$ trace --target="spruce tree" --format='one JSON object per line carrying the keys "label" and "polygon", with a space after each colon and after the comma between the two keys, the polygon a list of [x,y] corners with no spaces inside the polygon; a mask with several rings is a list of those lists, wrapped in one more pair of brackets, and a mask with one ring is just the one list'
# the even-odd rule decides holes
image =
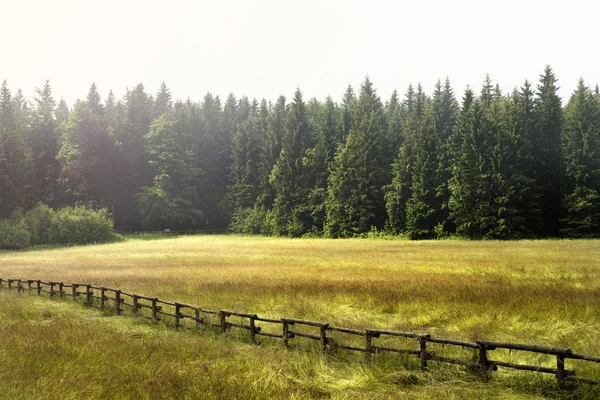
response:
{"label": "spruce tree", "polygon": [[31,160],[26,145],[23,132],[18,129],[18,124],[15,112],[15,106],[12,100],[12,96],[5,79],[0,88],[0,218],[5,218],[9,216],[12,211],[19,207],[25,206],[26,195],[29,184]]}
{"label": "spruce tree", "polygon": [[416,141],[422,127],[422,123],[427,100],[420,84],[415,92],[411,83],[406,93],[402,111],[404,120],[402,133],[403,139],[402,144],[391,167],[392,178],[390,184],[385,187],[385,200],[387,215],[387,219],[386,226],[387,230],[395,234],[405,232],[407,228],[407,221],[406,208],[411,195],[411,188],[415,164],[415,151]]}
{"label": "spruce tree", "polygon": [[439,183],[437,189],[437,196],[439,197],[440,205],[439,215],[440,221],[438,234],[443,235],[454,232],[456,228],[454,224],[449,218],[449,210],[448,203],[450,196],[450,190],[448,185],[451,175],[452,160],[449,142],[450,135],[451,135],[455,125],[458,111],[458,103],[455,98],[449,79],[447,77],[443,86],[439,80],[436,85],[432,101],[435,123],[435,129],[440,141],[440,149],[438,169],[437,173]]}
{"label": "spruce tree", "polygon": [[370,80],[367,77],[361,87],[360,95],[354,107],[350,129],[343,145],[339,147],[328,183],[328,195],[326,204],[327,214],[327,220],[325,226],[326,235],[332,237],[344,237],[353,236],[368,232],[371,228],[382,229],[385,221],[385,206],[383,196],[383,187],[388,166],[384,164],[383,147],[386,125],[385,116],[382,103]]}
{"label": "spruce tree", "polygon": [[54,204],[57,189],[56,184],[58,179],[59,167],[56,158],[58,151],[58,135],[55,115],[56,103],[52,95],[52,91],[48,80],[42,89],[36,88],[37,95],[34,99],[35,103],[32,125],[32,132],[30,140],[30,146],[33,165],[33,177],[35,202],[41,201],[47,204]]}
{"label": "spruce tree", "polygon": [[539,231],[539,235],[550,236],[556,236],[559,232],[560,220],[564,215],[564,209],[562,203],[565,188],[564,175],[564,161],[562,152],[561,137],[563,114],[561,100],[558,94],[557,80],[553,71],[550,66],[546,66],[544,72],[540,77],[534,102],[534,111],[536,123],[534,136],[532,140],[532,147],[534,151],[534,163],[532,167],[537,184],[542,190],[543,228]]}
{"label": "spruce tree", "polygon": [[563,138],[566,172],[570,184],[564,202],[567,214],[563,221],[565,225],[561,232],[570,237],[600,237],[600,104],[597,98],[581,79],[565,110],[565,117],[563,131]]}
{"label": "spruce tree", "polygon": [[155,175],[151,186],[144,187],[136,197],[137,204],[142,217],[142,226],[148,229],[196,229],[206,218],[206,203],[201,196],[205,189],[206,180],[195,159],[195,149],[197,138],[204,128],[203,116],[196,104],[188,103],[178,103],[175,107],[154,120],[146,137],[150,161],[154,167]]}
{"label": "spruce tree", "polygon": [[307,231],[309,214],[305,201],[307,197],[307,175],[303,163],[308,143],[310,139],[310,133],[306,113],[306,107],[303,101],[301,91],[297,89],[286,113],[285,130],[282,142],[282,150],[270,176],[270,182],[276,192],[272,211],[273,229],[275,234],[285,236],[299,236]]}
{"label": "spruce tree", "polygon": [[156,118],[171,110],[173,106],[171,93],[164,81],[163,81],[156,95],[156,98],[153,104],[153,118]]}
{"label": "spruce tree", "polygon": [[263,139],[261,142],[262,147],[261,152],[259,168],[259,184],[260,188],[256,203],[256,207],[264,212],[272,208],[275,197],[275,191],[269,180],[272,171],[281,153],[282,145],[282,141],[284,136],[286,113],[286,98],[280,95],[272,110],[270,110],[268,116],[261,112],[261,121],[266,117],[266,125],[262,131]]}

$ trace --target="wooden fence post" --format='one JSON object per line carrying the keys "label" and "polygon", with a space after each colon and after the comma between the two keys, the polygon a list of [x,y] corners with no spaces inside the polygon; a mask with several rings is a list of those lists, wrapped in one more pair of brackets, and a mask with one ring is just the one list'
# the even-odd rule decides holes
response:
{"label": "wooden fence post", "polygon": [[200,309],[196,308],[195,311],[196,325],[198,329],[201,325],[200,313]]}
{"label": "wooden fence post", "polygon": [[58,284],[59,288],[59,297],[62,299],[64,296],[64,284],[63,282],[59,282]]}
{"label": "wooden fence post", "polygon": [[76,298],[78,294],[77,292],[78,286],[76,283],[72,283],[72,294],[71,294],[74,301],[76,301]]}
{"label": "wooden fence post", "polygon": [[226,319],[227,317],[225,313],[221,310],[219,311],[220,321],[221,333],[224,334],[226,333],[227,327],[227,323]]}
{"label": "wooden fence post", "polygon": [[179,303],[175,302],[175,329],[179,329],[181,328],[180,319],[180,309],[181,307]]}
{"label": "wooden fence post", "polygon": [[90,306],[92,306],[93,302],[93,301],[92,297],[93,293],[91,289],[91,285],[87,283],[86,288],[86,300],[85,305],[89,307]]}
{"label": "wooden fence post", "polygon": [[132,295],[133,309],[134,314],[137,314],[139,307],[140,309],[138,302],[139,304],[139,299],[138,295],[134,294]]}
{"label": "wooden fence post", "polygon": [[326,335],[327,331],[328,323],[324,325],[320,326],[320,338],[321,350],[322,354],[326,354],[327,351],[328,339]]}
{"label": "wooden fence post", "polygon": [[104,287],[101,287],[100,302],[100,308],[103,309],[105,308],[105,302],[106,298],[105,294],[106,290]]}
{"label": "wooden fence post", "polygon": [[152,318],[154,322],[157,322],[159,319],[158,310],[157,306],[158,298],[153,298],[152,301]]}
{"label": "wooden fence post", "polygon": [[22,282],[20,278],[17,282],[17,287],[18,293],[20,293],[24,291],[22,284]]}
{"label": "wooden fence post", "polygon": [[115,310],[117,315],[120,315],[122,311],[121,306],[121,301],[122,303],[121,296],[121,290],[115,290]]}
{"label": "wooden fence post", "polygon": [[31,294],[32,288],[32,286],[33,280],[27,280],[28,288],[28,294]]}
{"label": "wooden fence post", "polygon": [[491,372],[489,368],[489,363],[487,351],[487,347],[486,345],[481,343],[477,343],[479,347],[479,363],[481,366],[482,371],[481,371],[484,375],[485,378],[488,379],[491,377]]}
{"label": "wooden fence post", "polygon": [[12,290],[12,281],[13,280],[9,279],[7,281],[7,288],[10,290]]}
{"label": "wooden fence post", "polygon": [[40,296],[41,294],[41,280],[38,280],[36,281],[37,285],[37,295]]}
{"label": "wooden fence post", "polygon": [[558,385],[558,388],[562,390],[563,389],[565,388],[565,363],[564,365],[565,355],[561,353],[557,355],[557,372],[556,376]]}
{"label": "wooden fence post", "polygon": [[427,340],[429,336],[430,335],[421,335],[419,338],[420,348],[420,352],[419,354],[421,366],[422,371],[427,369]]}
{"label": "wooden fence post", "polygon": [[54,298],[55,290],[54,291],[55,282],[50,282],[50,298],[52,299]]}
{"label": "wooden fence post", "polygon": [[249,318],[250,332],[251,337],[251,341],[253,344],[257,344],[256,339],[256,331],[255,316],[253,316]]}
{"label": "wooden fence post", "polygon": [[365,360],[368,362],[372,362],[373,352],[372,340],[373,336],[369,330],[366,330],[366,334],[365,339],[366,337],[365,354]]}
{"label": "wooden fence post", "polygon": [[0,288],[4,288],[3,282],[4,282],[3,278],[0,278]]}
{"label": "wooden fence post", "polygon": [[287,320],[283,319],[282,320],[282,326],[283,324],[282,330],[283,342],[286,347],[289,347],[289,324]]}

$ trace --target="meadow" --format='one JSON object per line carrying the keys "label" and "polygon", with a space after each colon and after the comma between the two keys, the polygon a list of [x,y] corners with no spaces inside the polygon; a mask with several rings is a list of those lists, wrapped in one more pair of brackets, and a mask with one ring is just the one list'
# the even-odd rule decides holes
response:
{"label": "meadow", "polygon": [[[568,347],[579,353],[600,355],[600,241],[587,240],[491,241],[439,241],[291,239],[231,236],[185,236],[152,240],[132,237],[123,243],[0,253],[0,277],[86,282],[216,309],[231,309],[275,318],[288,317],[310,319],[356,329],[379,328],[428,333],[441,337],[466,340],[485,339]],[[173,331],[129,318],[117,318],[70,303],[3,293],[0,302],[0,394],[9,390],[12,398],[47,398],[62,393],[61,398],[136,398],[536,398],[556,397],[597,398],[599,392],[589,386],[558,394],[553,377],[542,378],[532,373],[499,372],[489,383],[459,367],[433,365],[428,372],[422,372],[408,360],[387,355],[370,364],[343,354],[325,358],[309,347],[288,351],[266,339],[258,348],[234,337]],[[600,372],[572,362],[570,366],[592,378],[600,378]]]}

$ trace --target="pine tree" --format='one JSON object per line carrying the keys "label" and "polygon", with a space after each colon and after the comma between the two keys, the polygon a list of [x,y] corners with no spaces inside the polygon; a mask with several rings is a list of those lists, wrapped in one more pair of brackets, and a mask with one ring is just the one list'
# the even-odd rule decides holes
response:
{"label": "pine tree", "polygon": [[437,189],[437,196],[439,197],[440,205],[439,215],[440,221],[438,234],[444,235],[450,233],[454,233],[456,228],[454,224],[449,218],[449,208],[448,203],[450,196],[450,190],[448,185],[451,175],[452,160],[450,148],[449,139],[455,126],[458,110],[458,103],[455,97],[448,77],[445,81],[443,88],[440,81],[437,82],[432,101],[435,122],[435,129],[440,140],[440,149],[438,169],[437,173],[439,182]]}
{"label": "pine tree", "polygon": [[269,180],[272,171],[281,153],[282,147],[282,141],[284,136],[286,115],[286,98],[280,95],[273,108],[268,115],[261,114],[261,119],[267,118],[266,122],[267,126],[263,128],[262,133],[263,139],[261,142],[262,147],[261,151],[259,167],[259,184],[260,188],[256,203],[256,208],[265,211],[272,208],[276,193]]}
{"label": "pine tree", "polygon": [[164,81],[163,81],[156,96],[153,106],[153,118],[156,118],[162,115],[172,109],[173,105],[170,91],[166,85]]}
{"label": "pine tree", "polygon": [[52,91],[48,80],[42,89],[36,88],[35,107],[33,115],[32,133],[30,141],[30,146],[33,163],[33,175],[35,204],[40,201],[49,204],[54,204],[56,193],[56,184],[58,179],[59,167],[56,160],[58,152],[58,135],[55,115],[56,103],[52,95]]}
{"label": "pine tree", "polygon": [[441,148],[441,140],[435,128],[435,113],[431,104],[427,103],[423,114],[416,127],[416,132],[411,136],[413,157],[412,163],[409,167],[411,176],[410,187],[410,197],[406,204],[406,231],[411,239],[426,239],[435,237],[435,227],[440,222],[441,201],[437,194],[437,189],[440,185],[438,172]]}
{"label": "pine tree", "polygon": [[206,181],[196,159],[195,148],[198,136],[202,136],[201,131],[205,129],[203,122],[204,118],[197,105],[189,103],[184,104],[178,103],[175,107],[154,120],[146,137],[150,159],[150,163],[154,166],[155,174],[152,185],[142,188],[141,192],[135,197],[142,216],[142,225],[148,229],[193,229],[198,227],[206,218],[205,202],[199,193],[204,192]]}
{"label": "pine tree", "polygon": [[78,101],[69,117],[60,127],[61,134],[60,147],[57,157],[61,166],[59,179],[63,192],[63,200],[72,203],[76,201],[83,201],[87,204],[93,204],[100,207],[109,206],[113,203],[113,193],[114,181],[118,175],[115,162],[114,143],[103,118],[90,106],[89,102]]}
{"label": "pine tree", "polygon": [[371,228],[382,229],[385,221],[385,207],[382,188],[385,182],[386,172],[388,168],[383,162],[383,147],[386,125],[385,117],[382,103],[368,77],[362,85],[359,98],[354,106],[351,127],[343,145],[339,147],[328,183],[328,195],[326,204],[327,218],[325,229],[326,235],[332,237],[341,237],[352,236],[368,232]]}
{"label": "pine tree", "polygon": [[570,186],[564,200],[567,216],[563,221],[566,226],[561,231],[569,237],[600,237],[600,104],[597,98],[581,79],[566,108],[563,132],[563,137],[566,171],[566,175],[569,179]]}
{"label": "pine tree", "polygon": [[314,146],[307,150],[307,156],[305,160],[305,166],[309,171],[309,188],[308,197],[306,201],[309,209],[311,230],[316,234],[322,234],[325,225],[326,213],[325,205],[327,194],[327,182],[331,166],[338,144],[337,140],[340,136],[341,127],[339,125],[338,109],[331,97],[328,97],[323,105],[320,106],[318,113],[315,117],[311,129],[315,134]]}
{"label": "pine tree", "polygon": [[15,106],[12,100],[12,96],[5,79],[0,88],[0,218],[6,218],[16,208],[21,207],[25,204],[27,189],[29,182],[31,161],[27,151],[23,132],[19,132],[17,119],[15,115]]}
{"label": "pine tree", "polygon": [[103,114],[103,106],[101,102],[101,97],[98,92],[96,84],[92,83],[87,95],[86,99],[88,105],[92,112],[100,116],[104,115]]}
{"label": "pine tree", "polygon": [[396,234],[407,231],[407,221],[406,208],[411,195],[411,189],[415,164],[415,150],[416,142],[422,123],[427,100],[420,84],[415,92],[411,83],[406,93],[402,111],[404,120],[402,133],[403,139],[402,145],[399,149],[391,168],[392,177],[390,185],[385,186],[385,202],[387,214],[386,228],[391,232]]}
{"label": "pine tree", "polygon": [[352,118],[354,114],[354,107],[356,103],[356,97],[353,88],[349,84],[343,97],[341,108],[342,124],[341,136],[339,139],[340,143],[343,143],[349,134],[351,128],[352,122]]}
{"label": "pine tree", "polygon": [[286,112],[285,128],[280,155],[271,173],[270,182],[276,192],[272,210],[273,230],[275,234],[285,236],[299,236],[305,233],[308,228],[309,211],[305,203],[307,196],[308,185],[306,173],[303,163],[308,143],[310,139],[310,133],[306,113],[306,107],[300,89],[296,89],[293,99]]}
{"label": "pine tree", "polygon": [[488,196],[485,192],[486,188],[481,180],[489,170],[482,153],[489,146],[486,142],[488,130],[483,107],[480,101],[475,99],[472,90],[466,89],[463,99],[462,108],[458,115],[456,125],[450,138],[451,151],[453,160],[452,173],[449,185],[451,195],[449,201],[450,218],[456,225],[456,230],[458,234],[467,236],[472,239],[482,237],[485,232],[481,228],[480,216],[489,215],[490,211],[485,209],[489,205]]}
{"label": "pine tree", "polygon": [[540,78],[534,102],[534,110],[536,122],[535,134],[532,140],[532,146],[534,150],[534,162],[533,169],[537,183],[542,189],[543,228],[538,232],[542,235],[555,236],[559,233],[560,220],[564,215],[564,209],[562,203],[565,188],[564,175],[564,164],[561,141],[561,135],[563,115],[561,100],[557,93],[557,80],[550,66],[546,66],[544,73]]}
{"label": "pine tree", "polygon": [[530,84],[527,80],[520,91],[515,90],[507,102],[506,119],[503,126],[506,131],[506,142],[501,169],[506,179],[505,195],[507,199],[505,224],[509,238],[529,237],[540,230],[542,212],[541,199],[541,189],[534,178],[534,172],[531,167],[534,162],[532,142],[535,131],[535,120],[533,108],[533,94]]}

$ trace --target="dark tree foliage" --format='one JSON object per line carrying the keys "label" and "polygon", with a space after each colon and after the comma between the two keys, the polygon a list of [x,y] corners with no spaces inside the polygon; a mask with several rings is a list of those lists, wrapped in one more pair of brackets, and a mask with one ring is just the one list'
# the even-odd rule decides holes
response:
{"label": "dark tree foliage", "polygon": [[48,80],[29,102],[19,89],[13,95],[5,81],[0,88],[0,219],[43,202],[55,208],[80,203],[96,209],[105,207],[112,213],[116,227],[122,230],[153,229],[222,230],[265,235],[350,237],[371,235],[381,231],[420,240],[454,235],[474,239],[512,239],[549,236],[597,237],[600,231],[600,94],[581,81],[564,108],[558,95],[557,79],[548,65],[534,89],[529,82],[505,95],[487,74],[479,94],[467,89],[459,106],[449,80],[438,81],[430,98],[420,85],[410,85],[404,97],[394,91],[384,106],[370,80],[366,78],[357,94],[349,85],[337,102],[333,99],[304,101],[298,89],[289,103],[283,95],[274,102],[230,94],[222,105],[220,98],[208,92],[200,102],[174,100],[164,81],[153,99],[139,83],[118,100],[111,90],[104,99],[95,83],[71,109],[64,100],[56,101]]}
{"label": "dark tree foliage", "polygon": [[349,133],[344,142],[338,149],[328,183],[328,196],[326,201],[327,219],[325,227],[326,236],[334,237],[355,236],[369,231],[372,227],[382,230],[385,220],[385,205],[383,197],[383,188],[389,168],[385,165],[384,146],[387,127],[382,103],[371,82],[368,78],[362,83],[360,95],[353,108]]}

